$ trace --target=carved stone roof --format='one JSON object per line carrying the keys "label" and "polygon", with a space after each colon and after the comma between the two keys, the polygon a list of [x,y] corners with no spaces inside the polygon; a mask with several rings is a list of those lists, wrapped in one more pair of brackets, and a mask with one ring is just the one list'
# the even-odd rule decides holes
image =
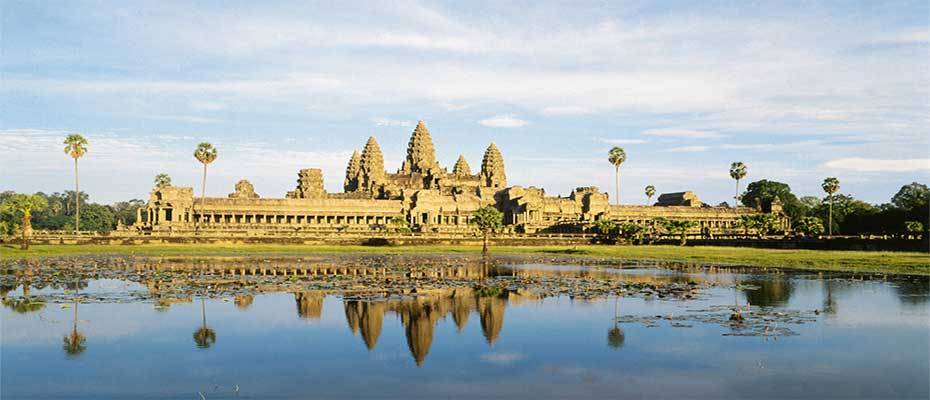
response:
{"label": "carved stone roof", "polygon": [[361,154],[360,161],[361,174],[363,178],[362,186],[369,190],[378,183],[384,182],[385,178],[384,161],[380,146],[376,140],[372,135],[368,140]]}
{"label": "carved stone roof", "polygon": [[496,144],[492,142],[487,149],[482,160],[481,172],[481,176],[485,181],[486,186],[493,187],[506,187],[506,177],[504,163],[501,153]]}
{"label": "carved stone roof", "polygon": [[361,157],[357,149],[355,150],[350,159],[346,171],[346,175],[344,183],[344,188],[345,192],[352,192],[358,189],[358,180],[361,170]]}
{"label": "carved stone roof", "polygon": [[408,146],[406,159],[402,168],[402,172],[407,173],[421,173],[425,174],[430,170],[438,167],[435,157],[435,151],[431,136],[423,121],[419,121],[412,134]]}
{"label": "carved stone roof", "polygon": [[463,155],[460,155],[455,164],[453,168],[453,174],[457,176],[470,176],[471,172],[470,167]]}

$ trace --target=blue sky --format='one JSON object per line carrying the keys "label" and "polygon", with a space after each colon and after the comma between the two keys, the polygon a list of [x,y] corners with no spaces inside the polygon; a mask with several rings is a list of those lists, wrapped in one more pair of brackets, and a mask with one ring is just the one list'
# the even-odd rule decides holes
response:
{"label": "blue sky", "polygon": [[905,183],[930,180],[930,7],[926,2],[700,2],[565,2],[345,3],[269,2],[23,2],[2,0],[0,52],[0,190],[57,192],[72,187],[72,161],[63,153],[61,141],[69,133],[81,133],[90,140],[90,151],[80,162],[82,186],[98,202],[147,197],[155,173],[168,172],[177,185],[198,185],[201,168],[191,155],[198,141],[211,141],[219,150],[219,159],[209,167],[208,195],[227,195],[237,179],[248,178],[263,197],[279,197],[294,187],[298,168],[323,167],[328,191],[340,191],[347,158],[373,134],[379,139],[389,171],[399,168],[415,121],[424,119],[432,133],[439,161],[450,169],[460,152],[477,171],[484,148],[494,140],[504,153],[510,184],[545,187],[548,193],[566,195],[573,187],[595,185],[613,194],[613,167],[606,162],[607,149],[618,144],[629,153],[623,172],[622,202],[643,203],[642,187],[653,183],[660,192],[694,190],[708,203],[730,200],[734,186],[726,171],[733,160],[749,165],[748,181],[771,178],[788,183],[798,195],[821,195],[820,183],[825,176],[838,176],[844,192],[871,202],[885,202]]}

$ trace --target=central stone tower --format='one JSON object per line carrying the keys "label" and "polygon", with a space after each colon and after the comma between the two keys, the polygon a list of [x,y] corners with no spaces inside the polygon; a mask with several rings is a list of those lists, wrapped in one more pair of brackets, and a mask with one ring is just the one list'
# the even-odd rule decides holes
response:
{"label": "central stone tower", "polygon": [[440,168],[435,156],[435,151],[431,136],[423,121],[419,120],[416,126],[408,144],[407,155],[399,172],[405,174],[417,173],[427,175],[437,172]]}

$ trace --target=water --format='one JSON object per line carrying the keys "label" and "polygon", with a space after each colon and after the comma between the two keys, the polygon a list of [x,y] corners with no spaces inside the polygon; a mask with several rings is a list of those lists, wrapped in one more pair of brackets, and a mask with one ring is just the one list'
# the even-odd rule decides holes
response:
{"label": "water", "polygon": [[[623,269],[509,262],[490,273],[512,279],[569,279],[561,285],[578,285],[575,279],[643,282],[656,285],[695,282],[702,286],[692,299],[631,293],[584,298],[536,291],[528,280],[520,290],[482,293],[467,285],[444,286],[444,278],[424,278],[419,295],[358,296],[341,290],[285,290],[304,281],[352,280],[336,272],[332,275],[281,279],[261,287],[263,294],[220,290],[220,285],[191,293],[158,287],[130,272],[116,280],[101,273],[80,281],[76,316],[68,285],[58,285],[50,270],[25,277],[21,271],[5,271],[15,282],[0,313],[2,323],[0,393],[3,399],[85,398],[90,399],[163,398],[184,399],[257,398],[775,398],[928,398],[930,391],[928,295],[930,286],[925,278],[900,279],[790,273],[762,273],[628,266]],[[727,320],[735,303],[742,307],[751,303],[746,325],[732,324]],[[29,281],[28,298],[48,300],[43,306],[21,301],[25,282]]]}

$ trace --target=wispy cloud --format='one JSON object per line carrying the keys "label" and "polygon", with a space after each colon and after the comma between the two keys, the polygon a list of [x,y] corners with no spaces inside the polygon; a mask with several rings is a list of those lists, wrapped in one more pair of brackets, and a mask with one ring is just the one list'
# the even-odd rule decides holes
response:
{"label": "wispy cloud", "polygon": [[518,118],[513,115],[499,115],[492,117],[483,119],[478,121],[479,124],[489,127],[500,128],[515,128],[524,126],[528,124],[528,122]]}
{"label": "wispy cloud", "polygon": [[375,118],[371,121],[377,126],[403,127],[412,127],[415,125],[412,121],[399,120],[387,118]]}
{"label": "wispy cloud", "polygon": [[647,136],[696,139],[716,139],[726,137],[725,135],[715,132],[699,130],[687,129],[665,128],[659,129],[650,129],[642,132],[641,134]]}
{"label": "wispy cloud", "polygon": [[930,171],[930,158],[916,159],[871,159],[855,157],[832,160],[823,164],[826,168],[852,171],[863,172],[898,172],[921,171]]}
{"label": "wispy cloud", "polygon": [[550,107],[546,107],[541,111],[545,114],[552,115],[580,115],[589,114],[593,112],[592,110],[584,107],[576,106],[552,106]]}
{"label": "wispy cloud", "polygon": [[593,139],[599,142],[612,145],[635,144],[643,144],[648,142],[642,139],[626,139],[614,138],[594,137]]}
{"label": "wispy cloud", "polygon": [[667,149],[666,151],[671,152],[704,152],[710,150],[711,146],[704,146],[699,145],[695,146],[687,146],[675,147]]}

